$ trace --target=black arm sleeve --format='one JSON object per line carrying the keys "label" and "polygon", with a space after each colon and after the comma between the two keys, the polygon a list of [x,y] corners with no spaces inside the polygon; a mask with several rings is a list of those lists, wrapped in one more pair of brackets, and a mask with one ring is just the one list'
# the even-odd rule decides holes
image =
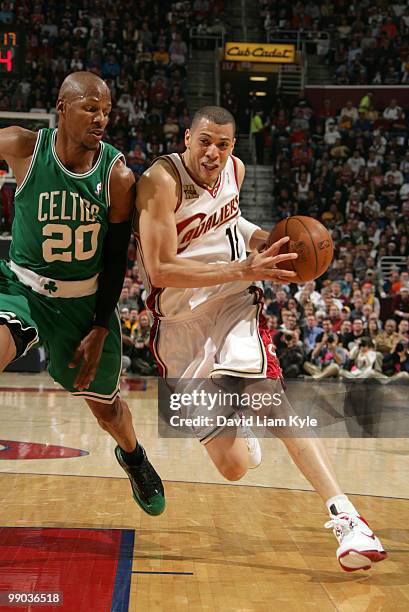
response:
{"label": "black arm sleeve", "polygon": [[99,276],[99,283],[95,313],[93,325],[108,328],[111,316],[119,299],[123,285],[126,269],[128,247],[131,231],[131,221],[119,223],[109,223],[103,246],[103,269]]}

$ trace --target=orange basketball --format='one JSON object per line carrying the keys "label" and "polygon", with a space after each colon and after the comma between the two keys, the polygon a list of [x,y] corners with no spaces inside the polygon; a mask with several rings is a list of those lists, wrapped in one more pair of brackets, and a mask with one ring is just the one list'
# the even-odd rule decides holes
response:
{"label": "orange basketball", "polygon": [[289,241],[281,247],[280,253],[296,252],[298,255],[298,259],[285,261],[278,264],[279,268],[296,272],[298,276],[290,280],[291,282],[300,283],[306,282],[318,278],[327,270],[331,263],[333,256],[333,244],[332,239],[327,229],[318,221],[312,217],[302,216],[292,216],[281,221],[274,227],[270,234],[267,244],[269,246],[273,243],[286,236],[290,237]]}

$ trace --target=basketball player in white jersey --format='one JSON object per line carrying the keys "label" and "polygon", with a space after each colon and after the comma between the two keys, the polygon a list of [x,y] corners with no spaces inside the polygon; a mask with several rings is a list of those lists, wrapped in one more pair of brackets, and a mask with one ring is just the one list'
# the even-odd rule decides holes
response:
{"label": "basketball player in white jersey", "polygon": [[[289,282],[294,273],[275,268],[279,260],[296,258],[296,254],[277,255],[285,238],[259,253],[269,234],[240,217],[239,194],[245,171],[243,163],[232,155],[235,142],[235,123],[232,115],[221,107],[205,107],[197,111],[185,136],[186,151],[181,155],[173,154],[159,158],[141,177],[137,195],[139,259],[149,295],[147,305],[154,318],[152,346],[162,377],[177,379],[239,377],[247,381],[250,389],[254,379],[262,379],[268,389],[282,391],[280,380],[281,373],[268,330],[259,325],[260,297],[258,290],[251,287],[252,282],[266,279]],[[332,528],[339,542],[337,556],[343,570],[368,569],[372,564],[387,557],[381,543],[340,488],[322,442],[317,438],[284,437],[283,441],[292,459],[326,504],[331,519],[325,525]],[[249,465],[248,440],[238,435],[234,437],[221,435],[220,428],[194,430],[220,473],[229,480],[237,480],[245,474]]]}

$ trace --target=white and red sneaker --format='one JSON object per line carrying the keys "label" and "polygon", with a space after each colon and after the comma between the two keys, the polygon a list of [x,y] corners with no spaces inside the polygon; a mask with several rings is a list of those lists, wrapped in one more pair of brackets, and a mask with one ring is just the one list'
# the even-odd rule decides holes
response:
{"label": "white and red sneaker", "polygon": [[324,524],[326,528],[331,528],[339,543],[337,551],[337,558],[343,570],[349,572],[355,571],[360,569],[365,570],[369,570],[373,563],[381,561],[385,559],[387,555],[378,537],[373,533],[368,524],[362,517],[344,513],[336,515],[331,515],[331,520]]}

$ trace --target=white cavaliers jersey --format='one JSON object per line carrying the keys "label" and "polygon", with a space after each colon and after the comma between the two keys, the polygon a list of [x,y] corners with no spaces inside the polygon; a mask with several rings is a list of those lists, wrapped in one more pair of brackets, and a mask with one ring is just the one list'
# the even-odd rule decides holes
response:
{"label": "white cavaliers jersey", "polygon": [[[180,155],[175,153],[156,159],[166,159],[173,168],[179,179],[179,199],[175,212],[178,241],[177,257],[208,264],[229,264],[233,261],[241,261],[247,258],[245,244],[238,227],[238,220],[240,215],[239,202],[239,192],[237,180],[236,162],[231,155],[216,184],[211,188],[198,184],[193,178]],[[197,313],[197,307],[230,295],[240,293],[251,284],[247,281],[236,281],[209,287],[183,289],[170,287],[160,288],[152,286],[143,263],[143,258],[139,241],[138,242],[138,263],[148,295],[146,302],[147,307],[156,318],[175,319],[183,320]]]}

